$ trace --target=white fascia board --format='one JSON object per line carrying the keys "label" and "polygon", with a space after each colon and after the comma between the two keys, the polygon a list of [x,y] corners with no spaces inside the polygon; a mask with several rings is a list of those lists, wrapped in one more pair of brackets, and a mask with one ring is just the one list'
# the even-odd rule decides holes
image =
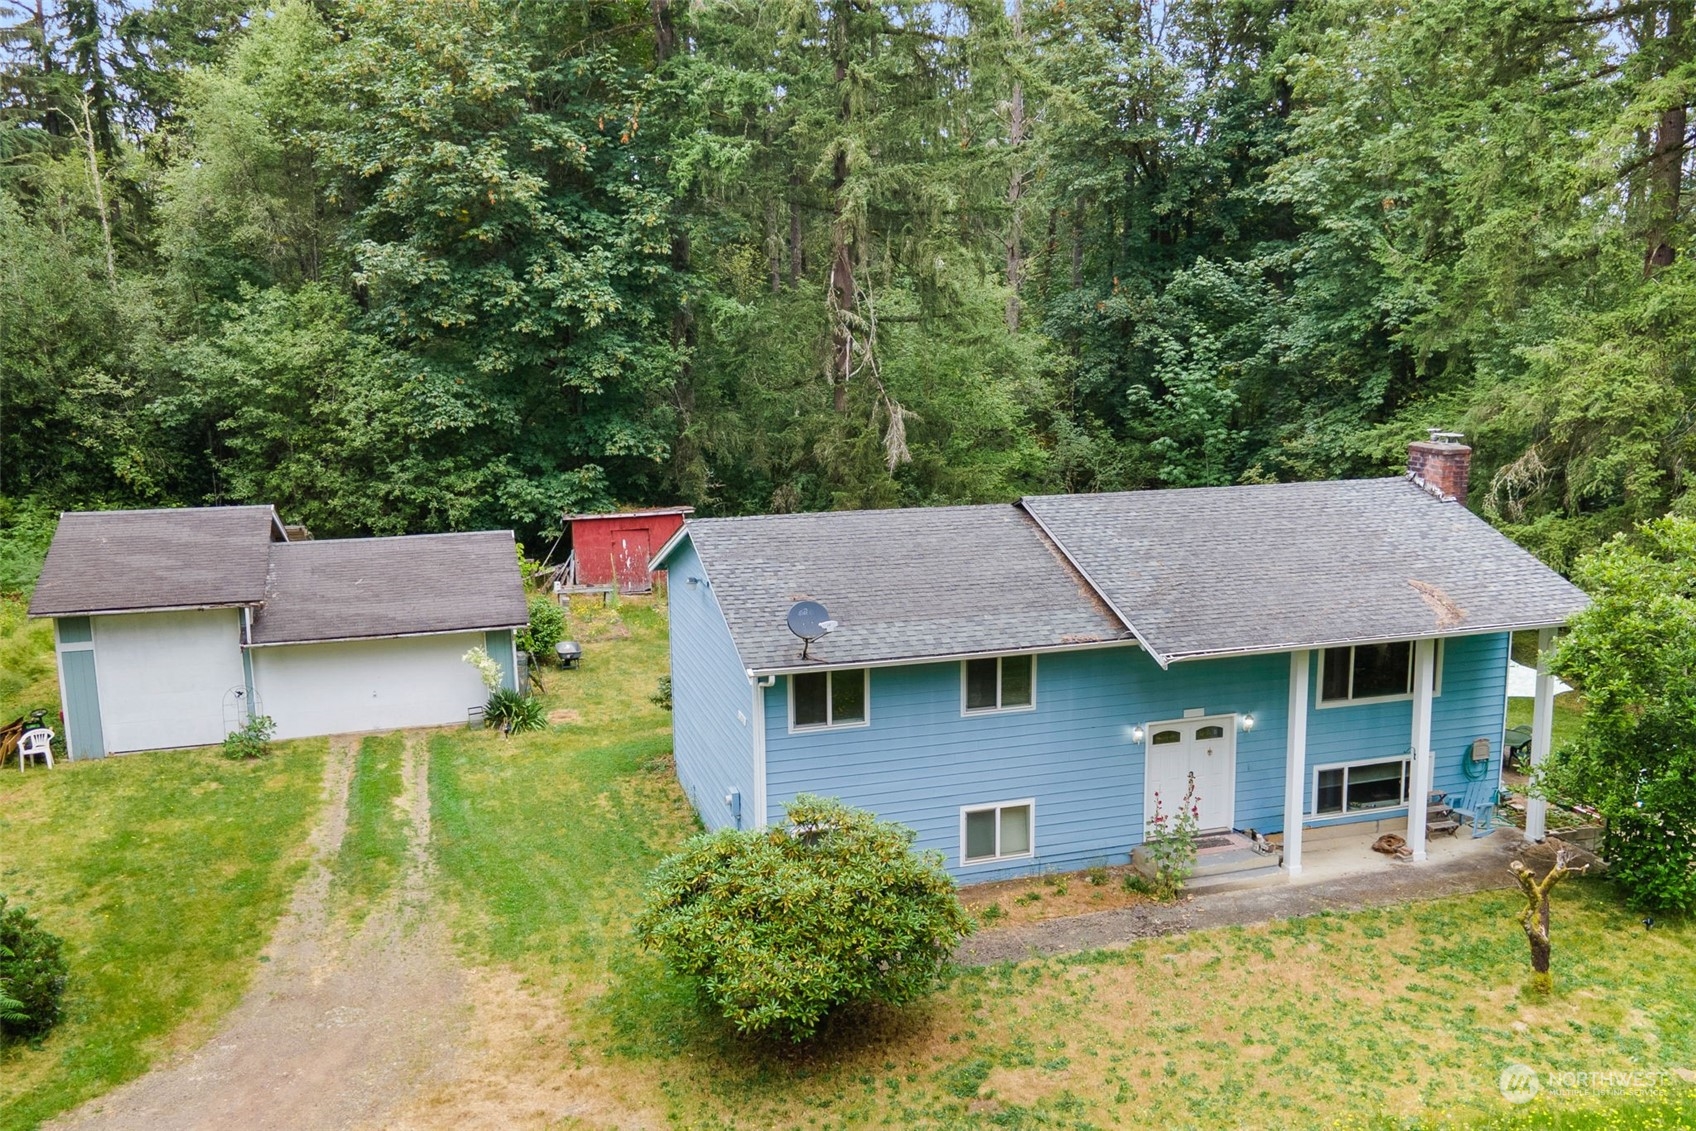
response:
{"label": "white fascia board", "polygon": [[227,609],[249,609],[261,607],[264,601],[248,601],[190,605],[154,606],[135,608],[95,609],[45,612],[27,615],[32,619],[50,619],[97,616],[132,615],[184,611],[209,611]]}
{"label": "white fascia board", "polygon": [[663,568],[661,564],[689,533],[688,522],[686,518],[683,523],[670,539],[657,551],[650,556],[648,567],[650,572],[659,568]]}
{"label": "white fascia board", "polygon": [[1123,639],[1023,648],[961,652],[866,661],[823,661],[802,665],[746,669],[749,678],[831,671],[908,666],[1021,655],[1034,655],[1116,648],[1136,648],[1141,646],[1136,639]]}
{"label": "white fascia board", "polygon": [[1221,649],[1188,653],[1171,653],[1168,658],[1173,663],[1232,657],[1281,654],[1304,650],[1320,650],[1333,647],[1454,638],[1561,627],[1568,622],[1562,621],[1526,623],[1516,622],[1485,626],[1469,627],[1461,631],[1417,634],[1397,634],[1355,638],[1339,638],[1294,642],[1261,647],[1240,649]]}

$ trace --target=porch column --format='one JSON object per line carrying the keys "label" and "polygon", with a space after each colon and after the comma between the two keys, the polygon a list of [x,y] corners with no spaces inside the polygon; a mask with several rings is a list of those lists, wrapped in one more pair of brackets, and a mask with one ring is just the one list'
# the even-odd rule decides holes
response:
{"label": "porch column", "polygon": [[[1552,739],[1552,721],[1554,694],[1553,685],[1554,681],[1548,665],[1549,655],[1554,642],[1555,631],[1552,627],[1539,630],[1536,675],[1534,693],[1530,763],[1533,774],[1549,753]],[[1546,836],[1547,800],[1539,796],[1529,795],[1527,801],[1525,828],[1525,839],[1530,842],[1541,842]]]}
{"label": "porch column", "polygon": [[1309,691],[1310,651],[1304,649],[1290,653],[1290,664],[1285,806],[1284,810],[1283,843],[1284,864],[1288,878],[1298,877],[1302,870],[1302,844],[1305,784],[1307,775],[1306,762],[1306,744]]}
{"label": "porch column", "polygon": [[1427,819],[1428,797],[1433,779],[1433,753],[1431,749],[1431,728],[1436,642],[1431,639],[1421,639],[1414,643],[1414,691],[1411,735],[1413,756],[1408,805],[1408,843],[1414,862],[1427,859]]}

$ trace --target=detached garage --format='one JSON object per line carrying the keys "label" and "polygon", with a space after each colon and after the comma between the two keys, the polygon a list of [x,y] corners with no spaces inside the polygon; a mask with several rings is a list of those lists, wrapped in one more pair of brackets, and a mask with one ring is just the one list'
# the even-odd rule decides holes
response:
{"label": "detached garage", "polygon": [[281,738],[461,722],[487,698],[477,672],[461,658],[472,647],[484,645],[516,686],[515,631],[527,623],[526,605],[510,531],[290,542],[272,507],[223,507],[170,510],[68,513],[62,516],[29,612],[54,619],[67,745],[72,758],[215,743],[255,715],[270,715]]}

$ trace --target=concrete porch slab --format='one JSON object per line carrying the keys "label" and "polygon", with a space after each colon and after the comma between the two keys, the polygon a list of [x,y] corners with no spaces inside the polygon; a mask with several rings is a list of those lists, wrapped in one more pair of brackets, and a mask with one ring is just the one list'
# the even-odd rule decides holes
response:
{"label": "concrete porch slab", "polygon": [[1279,877],[1241,887],[1203,891],[1169,904],[1148,904],[982,932],[966,940],[955,953],[962,965],[983,965],[1121,946],[1144,939],[1207,928],[1260,923],[1314,914],[1322,910],[1346,911],[1516,886],[1507,865],[1516,858],[1541,871],[1553,863],[1553,844],[1527,844],[1518,829],[1504,828],[1485,838],[1433,841],[1430,859],[1422,863],[1398,863],[1386,857],[1362,860],[1357,852],[1376,857],[1361,841],[1340,839],[1324,848],[1336,853],[1335,864],[1324,859],[1330,852],[1309,852],[1303,875],[1294,883]]}

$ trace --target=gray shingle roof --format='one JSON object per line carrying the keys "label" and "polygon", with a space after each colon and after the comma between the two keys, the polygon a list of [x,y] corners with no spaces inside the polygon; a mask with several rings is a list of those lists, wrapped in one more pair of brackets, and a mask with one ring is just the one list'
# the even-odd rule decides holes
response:
{"label": "gray shingle roof", "polygon": [[101,612],[251,605],[263,600],[268,552],[277,518],[271,506],[232,506],[154,510],[68,512],[62,515],[29,606],[30,616],[62,616]]}
{"label": "gray shingle roof", "polygon": [[1033,497],[1022,501],[1136,632],[1160,662],[1206,655],[1559,624],[1588,602],[1582,592],[1458,503],[1441,501],[1404,478]]}
{"label": "gray shingle roof", "polygon": [[511,531],[291,542],[272,547],[264,606],[254,619],[252,643],[264,645],[506,628],[524,625],[529,619]]}
{"label": "gray shingle roof", "polygon": [[[787,630],[785,616],[795,600],[821,601],[841,626],[810,649],[817,662],[852,665],[986,652],[1027,650],[1128,638],[1122,626],[1028,518],[1012,505],[988,505],[690,520],[686,530],[700,557],[744,664],[756,672],[800,668],[801,642]],[[673,573],[673,586],[687,582]]]}

